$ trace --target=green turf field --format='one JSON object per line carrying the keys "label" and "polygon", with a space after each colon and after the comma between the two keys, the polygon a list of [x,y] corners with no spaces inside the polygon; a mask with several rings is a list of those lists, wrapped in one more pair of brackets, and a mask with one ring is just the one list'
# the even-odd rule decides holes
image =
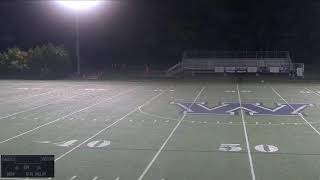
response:
{"label": "green turf field", "polygon": [[[62,180],[320,180],[320,111],[319,107],[320,97],[320,84],[312,83],[284,81],[272,82],[267,80],[262,84],[260,80],[246,81],[227,80],[201,80],[195,81],[179,80],[131,81],[34,81],[0,80],[0,154],[42,154],[55,155],[55,179]],[[198,113],[188,113],[177,105],[179,103],[191,102],[189,109],[205,106],[210,113],[216,107],[226,102],[238,103],[240,107],[232,110],[233,114]],[[247,103],[263,103],[263,109],[275,114],[267,115],[250,114],[248,110],[244,108]],[[284,107],[300,112],[296,115],[276,114],[278,112],[274,103],[280,103]],[[291,104],[304,102],[304,108],[298,109]]]}

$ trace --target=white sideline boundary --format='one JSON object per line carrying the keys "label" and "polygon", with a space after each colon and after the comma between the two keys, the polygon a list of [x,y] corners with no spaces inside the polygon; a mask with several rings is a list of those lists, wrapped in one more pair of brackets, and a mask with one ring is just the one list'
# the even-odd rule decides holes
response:
{"label": "white sideline boundary", "polygon": [[75,87],[77,86],[71,86],[73,87],[68,87],[64,89],[60,89],[54,90],[48,92],[35,95],[30,96],[23,98],[11,100],[4,102],[0,102],[0,105],[9,103],[16,102],[28,99],[35,97],[44,95],[49,94],[55,92],[63,91],[63,90]]}
{"label": "white sideline boundary", "polygon": [[[320,132],[305,118],[305,116],[304,118],[302,114],[300,114],[299,117],[305,121],[319,136],[320,134]],[[272,86],[271,88],[273,91],[275,93],[289,106],[292,110],[296,110],[280,95]]]}
{"label": "white sideline boundary", "polygon": [[132,114],[137,111],[142,107],[149,103],[167,91],[164,91],[160,93],[146,101],[141,105],[136,107],[128,113],[122,117],[111,124],[107,126],[98,132],[81,143],[76,146],[65,153],[56,158],[55,161],[57,161],[62,158],[69,154],[81,146],[97,136],[108,129],[117,124],[124,119]]}
{"label": "white sideline boundary", "polygon": [[138,88],[133,88],[124,92],[116,94],[117,95],[111,96],[111,97],[93,104],[84,108],[81,109],[73,112],[61,117],[47,123],[41,125],[29,130],[12,137],[7,139],[0,142],[0,144],[2,144],[17,138],[34,131],[51,124],[62,120],[67,117],[71,116],[75,114],[91,108],[102,103],[112,100],[120,96],[128,93]]}
{"label": "white sideline boundary", "polygon": [[[138,179],[138,180],[142,180],[153,164],[164,148],[175,132],[176,130],[180,125],[186,116],[187,115],[185,112],[179,121],[173,129],[167,138],[159,149],[155,155],[144,170]],[[193,102],[188,108],[190,109],[195,102],[196,102],[198,98],[201,94],[205,88],[206,87],[202,87],[202,88],[197,95]]]}
{"label": "white sideline boundary", "polygon": [[246,125],[244,118],[244,113],[243,113],[241,97],[239,89],[239,86],[237,82],[237,90],[238,96],[240,107],[241,116],[242,120],[243,128],[245,136],[246,144],[247,148],[247,152],[249,160],[251,175],[252,180],[253,180],[257,179],[255,177],[255,172],[253,164],[253,160],[252,159],[250,147],[249,140],[247,132]]}
{"label": "white sideline boundary", "polygon": [[0,117],[0,120],[3,119],[10,117],[26,112],[36,109],[47,106],[53,104],[70,99],[75,97],[84,95],[89,93],[91,92],[87,92],[79,94],[72,96],[63,98],[60,100],[55,101],[42,105],[34,107],[21,111],[11,114],[6,116]]}

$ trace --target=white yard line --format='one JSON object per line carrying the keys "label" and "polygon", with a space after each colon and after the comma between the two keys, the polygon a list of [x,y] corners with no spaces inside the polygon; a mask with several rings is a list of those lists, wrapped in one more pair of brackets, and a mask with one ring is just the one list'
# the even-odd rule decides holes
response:
{"label": "white yard line", "polygon": [[[305,121],[319,136],[320,134],[320,132],[305,118],[305,116],[304,118],[302,114],[299,114],[299,117]],[[289,106],[292,110],[297,110],[291,106],[277,91],[272,87],[271,88],[274,92],[275,93]]]}
{"label": "white yard line", "polygon": [[[159,149],[155,155],[144,170],[138,179],[138,180],[142,180],[153,164],[160,154],[164,148],[175,132],[176,130],[180,125],[182,121],[183,121],[187,114],[185,113],[187,112],[185,112],[179,121],[173,129],[167,138]],[[205,88],[206,87],[202,87],[202,89],[201,89],[191,105],[190,105],[188,109],[190,109],[197,100],[198,98],[201,94]]]}
{"label": "white yard line", "polygon": [[252,180],[253,180],[257,179],[255,177],[255,173],[252,159],[250,147],[249,140],[247,132],[246,124],[244,118],[244,114],[242,108],[242,104],[241,97],[239,89],[239,86],[237,82],[237,90],[239,102],[241,110],[240,109],[242,121],[243,127],[244,132],[245,136],[246,143],[248,156],[249,160],[251,175]]}
{"label": "white yard line", "polygon": [[74,112],[68,114],[59,118],[49,122],[36,127],[30,130],[24,132],[12,137],[7,139],[0,142],[0,144],[2,144],[6,142],[10,141],[14,139],[22,136],[29,133],[34,131],[51,124],[62,120],[77,113],[84,111],[102,103],[112,100],[120,96],[128,93],[135,90],[137,88],[133,88],[124,92],[116,94],[116,95],[110,97],[110,98],[103,100],[91,105]]}
{"label": "white yard line", "polygon": [[144,106],[160,96],[161,95],[167,91],[164,91],[154,96],[139,106],[136,107],[128,113],[122,117],[111,124],[107,126],[98,132],[81,143],[76,146],[65,153],[56,158],[55,161],[57,161],[62,158],[69,154],[81,146],[97,136],[108,129],[117,124],[121,121],[135,112],[139,110],[139,108],[143,107]]}
{"label": "white yard line", "polygon": [[60,100],[54,101],[51,102],[46,104],[34,107],[21,111],[11,114],[6,116],[0,117],[0,119],[2,119],[10,117],[26,112],[36,109],[47,106],[53,104],[69,99],[79,96],[84,95],[90,93],[88,92],[84,92],[86,93],[79,94],[69,97],[64,98]]}

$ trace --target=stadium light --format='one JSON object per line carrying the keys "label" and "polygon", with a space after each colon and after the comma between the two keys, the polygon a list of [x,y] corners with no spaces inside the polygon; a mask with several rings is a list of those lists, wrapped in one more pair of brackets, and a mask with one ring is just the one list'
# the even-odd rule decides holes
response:
{"label": "stadium light", "polygon": [[98,5],[101,1],[99,0],[58,0],[58,4],[59,2],[61,5],[66,7],[69,8],[73,9],[77,11],[82,10],[87,10],[92,8]]}
{"label": "stadium light", "polygon": [[99,5],[102,1],[103,0],[57,0],[58,3],[64,7],[68,8],[73,10],[75,14],[76,28],[75,26],[76,32],[76,49],[77,67],[77,74],[79,75],[81,74],[80,67],[80,50],[79,46],[80,42],[79,36],[79,17],[78,13],[79,11],[83,11],[91,9]]}

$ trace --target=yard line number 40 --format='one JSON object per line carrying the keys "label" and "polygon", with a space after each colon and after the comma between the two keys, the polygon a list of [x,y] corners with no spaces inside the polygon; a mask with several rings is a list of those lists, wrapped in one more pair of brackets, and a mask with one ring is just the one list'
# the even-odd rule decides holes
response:
{"label": "yard line number 40", "polygon": [[[220,151],[231,152],[238,152],[242,150],[241,145],[239,144],[221,144],[219,148]],[[258,152],[262,152],[269,153],[276,152],[280,149],[279,148],[273,145],[266,144],[263,144],[255,146],[255,150],[260,151]]]}
{"label": "yard line number 40", "polygon": [[[46,141],[36,141],[37,143],[44,144],[53,144],[60,147],[70,147],[75,145],[78,141],[79,140],[70,140],[66,141],[56,142]],[[101,148],[109,146],[111,143],[110,141],[104,140],[97,140],[89,142],[86,145],[87,147],[92,148]]]}
{"label": "yard line number 40", "polygon": [[[105,147],[110,145],[111,143],[110,141],[102,140],[98,140],[96,141],[92,141],[86,144],[88,146],[86,147],[95,148],[100,148]],[[71,140],[69,141],[64,141],[56,143],[53,143],[56,145],[62,147],[67,147],[72,146],[79,140]]]}

